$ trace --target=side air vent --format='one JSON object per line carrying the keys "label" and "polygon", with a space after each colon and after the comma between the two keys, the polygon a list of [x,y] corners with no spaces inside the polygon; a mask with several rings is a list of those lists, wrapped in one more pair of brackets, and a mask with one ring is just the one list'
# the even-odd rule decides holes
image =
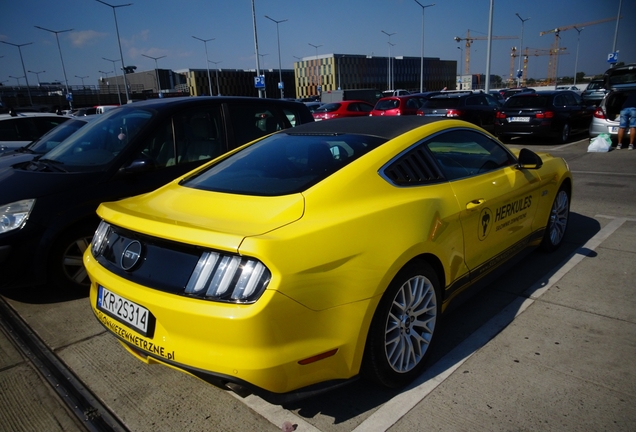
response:
{"label": "side air vent", "polygon": [[405,186],[435,183],[444,181],[444,176],[427,152],[421,146],[411,151],[400,157],[383,170],[384,177],[398,186]]}

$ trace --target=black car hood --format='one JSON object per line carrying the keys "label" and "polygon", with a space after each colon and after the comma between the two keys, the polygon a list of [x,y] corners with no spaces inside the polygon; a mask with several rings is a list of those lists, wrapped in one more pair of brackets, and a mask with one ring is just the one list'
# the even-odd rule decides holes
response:
{"label": "black car hood", "polygon": [[72,173],[40,171],[28,171],[23,169],[11,167],[0,168],[0,205],[26,199],[39,198],[45,196],[53,196],[62,193],[77,191],[79,185],[89,185],[105,174],[102,172],[88,172]]}

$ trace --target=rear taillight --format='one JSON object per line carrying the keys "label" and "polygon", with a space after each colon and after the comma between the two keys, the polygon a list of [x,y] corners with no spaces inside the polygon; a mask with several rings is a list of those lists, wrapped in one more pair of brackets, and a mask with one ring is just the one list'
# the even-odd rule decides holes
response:
{"label": "rear taillight", "polygon": [[447,112],[446,116],[449,117],[459,117],[463,114],[462,113],[460,110],[453,109],[449,109]]}
{"label": "rear taillight", "polygon": [[496,114],[496,118],[499,119],[504,119],[506,118],[506,114],[504,112],[498,111]]}
{"label": "rear taillight", "polygon": [[539,119],[546,119],[553,118],[554,116],[554,112],[550,111],[547,111],[543,112],[539,112],[535,114],[535,117]]}
{"label": "rear taillight", "polygon": [[595,118],[603,119],[607,119],[606,118],[604,111],[600,108],[596,108],[596,109],[593,115],[594,115]]}

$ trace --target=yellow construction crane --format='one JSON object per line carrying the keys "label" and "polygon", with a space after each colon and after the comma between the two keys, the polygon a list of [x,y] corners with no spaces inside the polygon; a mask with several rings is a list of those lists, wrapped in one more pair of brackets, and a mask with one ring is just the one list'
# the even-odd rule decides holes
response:
{"label": "yellow construction crane", "polygon": [[[473,41],[478,40],[487,40],[488,38],[487,36],[479,37],[470,37],[470,30],[467,30],[466,36],[465,38],[455,37],[454,36],[454,40],[458,42],[462,41],[466,41],[465,50],[465,75],[470,75],[470,47]],[[496,40],[503,39],[518,39],[518,36],[492,36],[492,40],[498,39]]]}
{"label": "yellow construction crane", "polygon": [[[526,46],[525,50],[523,63],[523,67],[522,82],[525,83],[527,78],[527,72],[528,56],[554,56],[554,52],[553,49],[545,49],[527,48]],[[566,55],[570,53],[566,52],[567,48],[565,47],[559,47],[558,50],[558,55]]]}
{"label": "yellow construction crane", "polygon": [[557,65],[558,55],[560,54],[559,45],[559,36],[560,32],[575,28],[581,30],[585,27],[610,21],[614,21],[619,17],[613,17],[584,23],[565,26],[541,32],[540,31],[540,36],[551,33],[555,33],[555,40],[550,51],[549,70],[548,68],[547,84],[549,85],[556,82],[557,76]]}

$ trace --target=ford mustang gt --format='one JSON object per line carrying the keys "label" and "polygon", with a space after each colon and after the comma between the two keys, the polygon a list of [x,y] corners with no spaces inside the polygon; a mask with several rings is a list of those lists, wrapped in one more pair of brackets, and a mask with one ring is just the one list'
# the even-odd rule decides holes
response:
{"label": "ford mustang gt", "polygon": [[240,393],[254,393],[277,404],[308,396],[361,376],[394,389],[421,375],[444,312],[534,247],[550,251],[562,244],[568,222],[573,183],[565,160],[525,149],[511,150],[483,130],[467,122],[407,116],[351,118],[312,123],[277,132],[226,154],[152,192],[116,202],[102,203],[97,212],[102,220],[83,259],[91,280],[90,304],[96,317],[133,355],[145,362],[163,364]]}

